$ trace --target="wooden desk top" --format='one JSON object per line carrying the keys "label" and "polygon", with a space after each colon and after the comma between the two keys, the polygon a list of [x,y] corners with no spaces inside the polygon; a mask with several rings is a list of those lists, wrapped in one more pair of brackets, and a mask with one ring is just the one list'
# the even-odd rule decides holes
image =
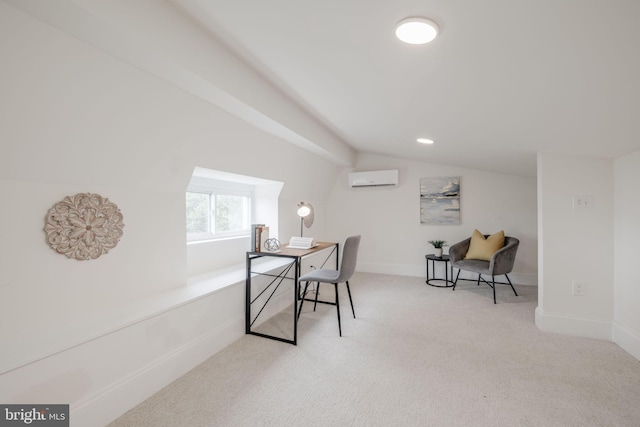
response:
{"label": "wooden desk top", "polygon": [[269,256],[297,257],[300,258],[323,250],[337,245],[337,243],[331,242],[316,242],[318,246],[308,249],[297,249],[287,248],[285,244],[279,251],[275,252],[264,251],[258,252],[250,252],[251,254]]}

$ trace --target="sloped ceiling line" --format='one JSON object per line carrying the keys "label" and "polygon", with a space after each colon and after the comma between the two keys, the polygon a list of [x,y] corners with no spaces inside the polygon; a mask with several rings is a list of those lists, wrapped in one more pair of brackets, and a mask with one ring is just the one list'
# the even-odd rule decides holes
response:
{"label": "sloped ceiling line", "polygon": [[[239,98],[227,88],[232,83],[216,81],[204,72],[195,71],[183,65],[169,55],[139,37],[127,32],[120,26],[113,25],[74,2],[65,0],[2,0],[26,13],[135,67],[151,74],[176,87],[226,111],[231,114],[268,133],[292,143],[336,164],[344,166],[353,164],[356,152],[327,129],[322,129],[312,117],[304,117],[304,113],[295,105],[282,105],[287,100],[280,96],[273,97],[279,104],[280,110],[296,110],[296,117],[289,122],[282,120],[282,115],[276,119],[277,111],[262,111]],[[275,93],[276,89],[268,87],[268,83],[257,78],[253,85],[261,85],[264,91]],[[242,67],[241,63],[230,58],[227,64],[231,67]],[[239,70],[245,79],[252,70]],[[308,128],[311,135],[304,135]]]}

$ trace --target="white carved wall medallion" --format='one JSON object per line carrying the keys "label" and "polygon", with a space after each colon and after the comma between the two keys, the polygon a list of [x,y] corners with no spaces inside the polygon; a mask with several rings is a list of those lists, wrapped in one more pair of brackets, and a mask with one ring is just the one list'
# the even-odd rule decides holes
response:
{"label": "white carved wall medallion", "polygon": [[44,229],[48,243],[53,250],[70,258],[81,260],[96,259],[116,246],[123,234],[123,216],[118,207],[106,198],[96,194],[86,193],[80,193],[73,196],[68,196],[53,206],[47,213]]}

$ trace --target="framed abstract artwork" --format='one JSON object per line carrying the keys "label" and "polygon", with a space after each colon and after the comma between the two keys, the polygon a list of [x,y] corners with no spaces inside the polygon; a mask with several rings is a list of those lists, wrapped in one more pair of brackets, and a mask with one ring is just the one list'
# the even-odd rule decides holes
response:
{"label": "framed abstract artwork", "polygon": [[420,182],[420,222],[423,224],[436,225],[460,225],[460,177],[437,177],[435,178],[422,178]]}

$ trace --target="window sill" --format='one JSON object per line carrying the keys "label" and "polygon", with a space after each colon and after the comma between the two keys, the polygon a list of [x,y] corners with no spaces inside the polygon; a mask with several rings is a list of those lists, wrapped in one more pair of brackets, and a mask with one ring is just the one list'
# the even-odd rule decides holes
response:
{"label": "window sill", "polygon": [[249,239],[251,235],[241,235],[237,236],[222,237],[207,239],[199,240],[187,241],[187,245],[195,245],[202,244],[213,243],[221,241],[225,241],[243,239]]}

